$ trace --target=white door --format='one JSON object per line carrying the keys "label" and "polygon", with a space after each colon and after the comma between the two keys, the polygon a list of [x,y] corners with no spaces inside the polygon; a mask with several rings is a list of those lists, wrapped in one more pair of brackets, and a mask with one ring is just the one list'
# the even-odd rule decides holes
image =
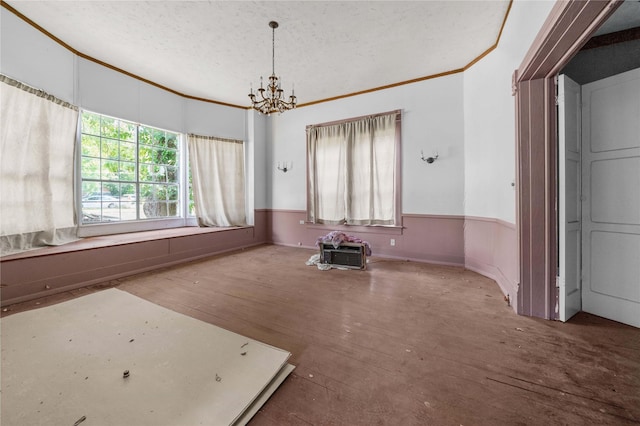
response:
{"label": "white door", "polygon": [[582,86],[582,140],[583,230],[582,234],[583,276],[582,306],[584,311],[635,326],[640,328],[640,68]]}
{"label": "white door", "polygon": [[559,303],[558,318],[562,321],[566,321],[581,310],[581,230],[580,185],[581,171],[580,160],[581,106],[580,100],[581,96],[580,86],[565,75],[560,75],[558,79],[558,156],[559,196],[558,215],[559,237],[559,275],[558,279],[559,291]]}

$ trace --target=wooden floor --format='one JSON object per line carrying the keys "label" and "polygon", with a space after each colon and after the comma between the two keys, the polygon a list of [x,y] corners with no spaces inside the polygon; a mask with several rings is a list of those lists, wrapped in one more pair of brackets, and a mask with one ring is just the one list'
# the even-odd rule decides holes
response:
{"label": "wooden floor", "polygon": [[494,281],[460,268],[372,258],[366,271],[341,270],[321,271],[304,263],[315,251],[277,246],[264,246],[232,254],[195,262],[9,307],[5,315],[50,304],[114,286],[166,307],[241,334],[290,351],[295,370],[254,418],[250,425],[610,425],[640,424],[640,330],[582,313],[566,324],[514,315]]}

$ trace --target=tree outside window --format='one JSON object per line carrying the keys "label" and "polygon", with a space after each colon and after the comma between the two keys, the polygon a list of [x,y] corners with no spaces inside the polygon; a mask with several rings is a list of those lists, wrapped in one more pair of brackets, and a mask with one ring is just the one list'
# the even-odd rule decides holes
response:
{"label": "tree outside window", "polygon": [[81,147],[82,214],[82,224],[93,223],[150,219],[179,216],[180,163],[179,134],[110,117],[83,111],[82,116]]}

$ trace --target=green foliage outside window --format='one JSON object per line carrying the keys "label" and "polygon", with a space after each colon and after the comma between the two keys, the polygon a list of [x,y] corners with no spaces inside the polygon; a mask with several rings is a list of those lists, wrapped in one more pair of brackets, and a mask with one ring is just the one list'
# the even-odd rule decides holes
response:
{"label": "green foliage outside window", "polygon": [[[81,169],[83,197],[83,222],[98,222],[120,220],[130,220],[160,217],[178,216],[179,190],[179,147],[178,134],[84,111],[82,115],[81,156]],[[94,194],[118,198],[118,211],[105,211],[104,202],[92,203],[86,198]],[[130,211],[134,206],[137,211]]]}

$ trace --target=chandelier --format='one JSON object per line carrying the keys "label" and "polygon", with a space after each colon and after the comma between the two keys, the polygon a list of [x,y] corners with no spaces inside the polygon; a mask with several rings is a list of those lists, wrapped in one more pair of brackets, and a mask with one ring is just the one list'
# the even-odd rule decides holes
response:
{"label": "chandelier", "polygon": [[263,80],[260,76],[260,87],[255,94],[252,87],[249,96],[252,103],[252,108],[263,114],[268,114],[277,112],[281,113],[296,107],[296,97],[293,88],[288,102],[284,100],[284,91],[281,87],[281,80],[275,74],[275,29],[279,26],[277,22],[273,21],[268,23],[272,30],[272,73],[266,88],[263,87]]}

